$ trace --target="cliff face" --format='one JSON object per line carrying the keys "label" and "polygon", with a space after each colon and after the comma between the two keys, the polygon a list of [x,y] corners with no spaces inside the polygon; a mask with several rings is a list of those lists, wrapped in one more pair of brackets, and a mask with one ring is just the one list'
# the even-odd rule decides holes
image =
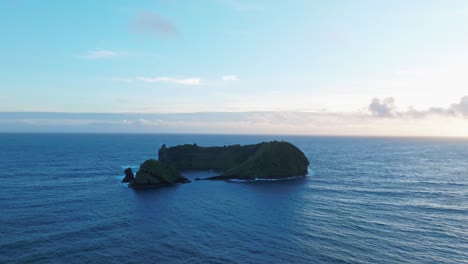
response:
{"label": "cliff face", "polygon": [[158,150],[159,161],[160,161],[178,170],[227,170],[241,164],[251,157],[259,148],[262,144],[239,146],[241,145],[236,145],[220,147],[200,147],[195,144],[193,145],[186,144],[184,145],[180,145],[168,148],[164,145]]}
{"label": "cliff face", "polygon": [[207,179],[244,179],[267,178],[274,179],[306,175],[309,162],[301,150],[290,143],[273,141],[252,145],[239,146],[241,145],[218,147],[200,147],[196,145],[183,145],[167,148],[164,144],[159,151],[159,160],[164,163],[176,169],[224,170],[223,174]]}

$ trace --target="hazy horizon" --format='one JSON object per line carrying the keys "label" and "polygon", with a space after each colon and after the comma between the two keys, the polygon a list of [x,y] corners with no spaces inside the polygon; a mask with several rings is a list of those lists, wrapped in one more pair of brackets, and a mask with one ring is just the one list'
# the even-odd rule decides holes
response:
{"label": "hazy horizon", "polygon": [[45,1],[1,1],[0,9],[3,21],[0,31],[5,40],[0,43],[0,132],[54,132],[192,133],[332,135],[466,137],[468,132],[468,37],[465,26],[468,22],[468,2],[462,0],[366,1],[315,1],[297,0],[284,2],[232,0],[178,1],[102,1],[89,3]]}
{"label": "hazy horizon", "polygon": [[[52,133],[112,133],[197,134],[223,134],[246,135],[278,135],[319,136],[334,136],[419,137],[466,138],[466,135],[445,135],[439,130],[428,130],[424,133],[410,133],[412,128],[403,125],[389,132],[381,129],[381,122],[395,122],[395,120],[380,119],[372,116],[357,114],[353,117],[341,114],[321,114],[306,112],[258,112],[215,112],[155,114],[147,113],[62,113],[40,112],[0,112],[0,133],[23,133],[27,132]],[[339,119],[351,119],[360,119],[359,125],[355,125],[351,127],[337,127],[335,121]],[[303,120],[309,120],[309,123],[305,124]],[[333,121],[329,121],[331,117]]]}

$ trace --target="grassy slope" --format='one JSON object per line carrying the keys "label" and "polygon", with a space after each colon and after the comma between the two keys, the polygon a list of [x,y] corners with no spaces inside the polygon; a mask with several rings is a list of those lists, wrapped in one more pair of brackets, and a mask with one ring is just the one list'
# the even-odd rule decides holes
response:
{"label": "grassy slope", "polygon": [[164,145],[159,152],[159,160],[174,168],[178,169],[221,170],[225,171],[221,176],[213,177],[221,179],[226,178],[251,179],[258,178],[281,178],[293,176],[306,175],[309,163],[302,151],[290,143],[274,141],[270,142],[243,146],[238,145],[219,147],[200,147],[196,145],[183,145],[167,148]]}
{"label": "grassy slope", "polygon": [[262,144],[255,154],[246,161],[238,166],[226,171],[221,177],[230,178],[248,179],[261,178],[280,178],[304,175],[307,173],[307,166],[310,164],[304,154],[295,146],[287,142],[275,142],[277,141]]}

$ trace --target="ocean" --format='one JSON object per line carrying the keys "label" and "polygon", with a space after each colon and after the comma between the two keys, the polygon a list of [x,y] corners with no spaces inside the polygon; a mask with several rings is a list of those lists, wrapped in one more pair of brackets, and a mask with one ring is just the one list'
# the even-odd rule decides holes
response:
{"label": "ocean", "polygon": [[[284,136],[187,135],[129,134],[5,134],[0,134],[0,263],[468,263],[468,139]],[[237,182],[233,181],[197,181],[187,184],[147,190],[134,190],[121,183],[124,168],[131,167],[135,172],[144,160],[157,157],[157,150],[163,144],[170,146],[187,143],[207,146],[256,143],[271,140],[286,140],[298,146],[311,161],[307,177],[278,181]],[[211,171],[186,171],[182,174],[191,179],[216,175]]]}

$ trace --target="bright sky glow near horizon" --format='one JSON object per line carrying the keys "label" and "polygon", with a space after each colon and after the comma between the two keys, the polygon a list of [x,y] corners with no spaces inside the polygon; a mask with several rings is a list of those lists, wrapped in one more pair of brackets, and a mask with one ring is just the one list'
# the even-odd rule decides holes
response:
{"label": "bright sky glow near horizon", "polygon": [[0,0],[0,35],[0,132],[135,132],[158,133],[248,133],[289,134],[418,136],[468,136],[468,1],[462,0],[322,0],[263,1],[231,0],[175,1],[166,0],[136,1],[103,0],[99,1],[48,1]]}

